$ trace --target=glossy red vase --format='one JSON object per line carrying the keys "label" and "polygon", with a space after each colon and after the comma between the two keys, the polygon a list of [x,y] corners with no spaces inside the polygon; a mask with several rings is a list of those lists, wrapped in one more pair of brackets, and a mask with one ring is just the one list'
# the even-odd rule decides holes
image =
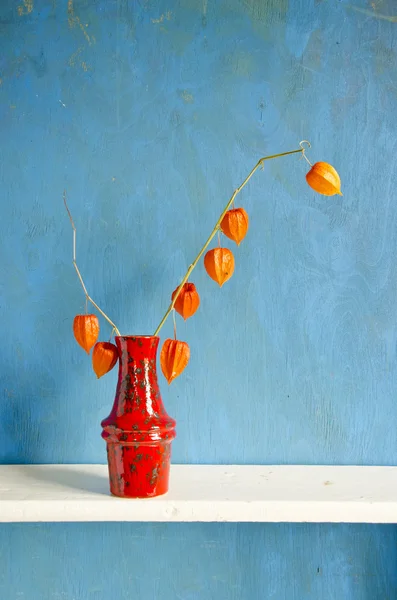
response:
{"label": "glossy red vase", "polygon": [[106,440],[111,493],[117,496],[133,498],[144,498],[156,496],[166,493],[168,489],[171,451],[171,443],[175,436],[175,420],[169,417],[163,406],[157,379],[156,358],[159,338],[154,336],[117,336],[115,340],[119,353],[119,373],[115,399],[111,413],[101,424],[103,428],[102,437]]}

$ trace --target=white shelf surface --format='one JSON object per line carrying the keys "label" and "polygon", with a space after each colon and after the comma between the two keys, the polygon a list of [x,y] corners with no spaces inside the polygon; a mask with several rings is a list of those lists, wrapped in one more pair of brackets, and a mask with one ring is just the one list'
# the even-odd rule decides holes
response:
{"label": "white shelf surface", "polygon": [[212,465],[173,465],[171,469],[170,490],[166,495],[150,499],[125,499],[113,497],[109,493],[107,465],[5,465],[0,467],[0,522],[78,522],[101,521],[160,522],[306,522],[397,523],[397,467],[313,466],[234,466]]}

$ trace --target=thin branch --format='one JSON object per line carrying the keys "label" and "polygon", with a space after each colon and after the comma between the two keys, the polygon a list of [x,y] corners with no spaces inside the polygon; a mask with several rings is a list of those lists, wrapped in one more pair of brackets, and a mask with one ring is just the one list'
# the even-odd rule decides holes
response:
{"label": "thin branch", "polygon": [[297,153],[302,153],[305,157],[305,149],[302,145],[301,148],[296,150],[268,156],[261,158],[240,186],[235,190],[217,221],[209,237],[193,262],[189,267],[185,275],[174,296],[172,301],[160,323],[154,333],[154,337],[158,334],[174,307],[176,301],[184,285],[190,276],[191,273],[197,264],[213,238],[220,229],[220,225],[224,216],[234,202],[236,196],[244,187],[258,169],[258,168],[262,166],[265,161]]}
{"label": "thin branch", "polygon": [[173,312],[173,318],[174,334],[174,340],[178,339],[177,338],[177,329],[175,315],[175,309],[171,312]]}
{"label": "thin branch", "polygon": [[76,262],[76,228],[66,200],[66,189],[63,195],[64,204],[68,214],[71,224],[73,231],[73,264],[81,284],[87,301],[89,301],[108,322],[112,327],[112,332],[115,331],[118,336],[121,335],[117,327],[95,302],[89,295],[88,293],[81,274]]}

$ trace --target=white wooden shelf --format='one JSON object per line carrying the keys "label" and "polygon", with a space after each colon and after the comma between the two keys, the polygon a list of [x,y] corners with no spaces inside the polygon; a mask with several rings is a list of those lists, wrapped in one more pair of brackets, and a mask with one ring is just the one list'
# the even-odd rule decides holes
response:
{"label": "white wooden shelf", "polygon": [[126,521],[157,522],[308,522],[393,523],[397,523],[397,467],[311,466],[266,466],[172,465],[169,494],[152,499],[135,500],[112,497],[108,490],[107,466],[101,465],[0,465],[0,522],[51,522]]}

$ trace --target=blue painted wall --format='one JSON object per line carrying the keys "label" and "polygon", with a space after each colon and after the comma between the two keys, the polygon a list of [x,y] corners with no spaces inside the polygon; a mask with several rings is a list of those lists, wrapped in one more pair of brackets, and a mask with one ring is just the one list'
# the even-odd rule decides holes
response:
{"label": "blue painted wall", "polygon": [[[302,138],[312,141],[311,159],[331,161],[342,175],[344,196],[329,199],[315,195],[305,183],[306,164],[295,156],[275,161],[255,176],[239,198],[251,217],[250,233],[236,253],[236,274],[220,291],[199,266],[193,278],[201,295],[201,309],[192,320],[178,323],[179,337],[189,342],[193,353],[188,369],[170,388],[162,383],[163,400],[179,427],[173,450],[174,462],[397,464],[396,352],[397,220],[395,151],[397,127],[396,10],[393,1],[281,0],[158,0],[3,0],[0,4],[0,86],[1,154],[0,293],[3,341],[0,352],[0,457],[2,462],[103,462],[106,454],[98,423],[109,412],[114,392],[116,372],[97,382],[71,334],[72,316],[84,310],[84,298],[71,264],[71,229],[61,202],[64,187],[78,228],[77,257],[90,293],[125,333],[152,333],[166,308],[170,294],[193,259],[230,194],[262,155],[296,148]],[[370,526],[142,525],[75,524],[0,527],[0,599],[9,600],[158,599],[388,600],[397,597],[395,528]],[[112,568],[112,556],[120,551],[122,557]],[[162,332],[167,337],[173,328],[169,322]],[[110,334],[106,322],[101,323],[105,338]]]}

